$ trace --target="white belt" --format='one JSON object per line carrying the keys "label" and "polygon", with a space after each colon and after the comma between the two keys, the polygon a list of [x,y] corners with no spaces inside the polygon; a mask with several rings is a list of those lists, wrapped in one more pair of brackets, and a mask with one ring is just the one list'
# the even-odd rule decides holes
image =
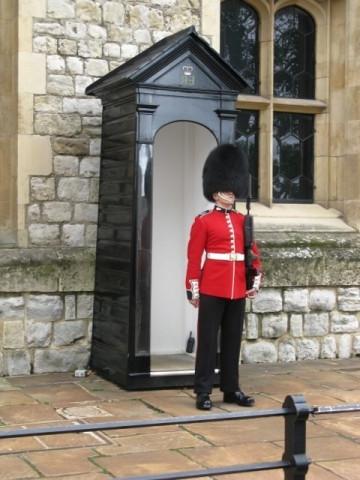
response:
{"label": "white belt", "polygon": [[237,261],[244,261],[244,254],[242,253],[216,253],[208,252],[207,254],[207,258],[213,260],[218,260]]}

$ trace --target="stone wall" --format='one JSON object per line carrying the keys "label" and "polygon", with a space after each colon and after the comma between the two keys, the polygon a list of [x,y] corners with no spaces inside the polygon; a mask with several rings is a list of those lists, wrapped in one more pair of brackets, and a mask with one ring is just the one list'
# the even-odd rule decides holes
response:
{"label": "stone wall", "polygon": [[360,311],[360,291],[359,287],[347,288],[302,288],[280,289],[264,288],[252,303],[247,314],[246,323],[245,341],[242,348],[242,359],[244,363],[269,362],[285,362],[323,358],[349,358],[353,355],[360,354],[360,331],[359,327]]}
{"label": "stone wall", "polygon": [[101,101],[85,96],[85,87],[170,33],[192,24],[199,25],[199,0],[149,0],[140,3],[136,1],[64,0],[48,0],[45,18],[33,18],[33,53],[45,55],[47,75],[45,95],[34,95],[33,127],[35,135],[50,136],[53,165],[51,175],[30,175],[30,196],[27,212],[28,241],[30,246],[60,245],[73,247],[94,246],[96,239],[97,208],[101,122]]}

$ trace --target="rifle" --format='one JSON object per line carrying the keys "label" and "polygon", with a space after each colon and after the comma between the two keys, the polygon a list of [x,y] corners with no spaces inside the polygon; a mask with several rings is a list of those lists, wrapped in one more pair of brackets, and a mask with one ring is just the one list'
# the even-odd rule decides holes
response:
{"label": "rifle", "polygon": [[246,281],[246,289],[251,291],[254,281],[254,277],[258,274],[257,269],[253,268],[252,263],[254,256],[251,250],[252,245],[253,241],[253,218],[250,214],[251,203],[252,189],[252,178],[249,172],[249,180],[248,193],[246,203],[246,208],[247,212],[245,216],[244,227],[244,239],[245,259]]}

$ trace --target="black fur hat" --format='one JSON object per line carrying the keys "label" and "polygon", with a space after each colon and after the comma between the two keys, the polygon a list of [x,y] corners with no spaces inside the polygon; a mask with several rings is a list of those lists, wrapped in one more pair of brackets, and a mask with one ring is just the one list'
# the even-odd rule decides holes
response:
{"label": "black fur hat", "polygon": [[213,194],[217,192],[233,192],[236,198],[246,198],[248,189],[248,164],[246,154],[237,146],[233,144],[221,144],[211,151],[206,160],[203,169],[202,177],[203,181],[203,194],[210,202],[214,202]]}

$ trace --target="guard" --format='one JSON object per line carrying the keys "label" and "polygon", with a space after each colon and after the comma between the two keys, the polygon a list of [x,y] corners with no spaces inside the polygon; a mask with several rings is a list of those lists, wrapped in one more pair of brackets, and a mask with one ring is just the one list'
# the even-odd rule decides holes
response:
{"label": "guard", "polygon": [[245,309],[245,297],[254,298],[260,287],[262,274],[259,252],[254,242],[251,246],[253,279],[251,285],[246,286],[244,223],[245,216],[233,209],[235,199],[245,197],[248,173],[246,158],[234,144],[221,144],[210,153],[203,167],[203,193],[208,200],[215,203],[214,208],[204,212],[196,217],[192,226],[188,246],[188,261],[186,279],[186,287],[188,300],[195,308],[199,308],[194,390],[196,394],[196,408],[209,411],[212,407],[210,396],[213,387],[219,328],[221,328],[220,359],[220,389],[224,395],[223,400],[227,403],[233,403],[244,406],[254,406],[255,400],[241,391],[239,384],[239,359]]}

